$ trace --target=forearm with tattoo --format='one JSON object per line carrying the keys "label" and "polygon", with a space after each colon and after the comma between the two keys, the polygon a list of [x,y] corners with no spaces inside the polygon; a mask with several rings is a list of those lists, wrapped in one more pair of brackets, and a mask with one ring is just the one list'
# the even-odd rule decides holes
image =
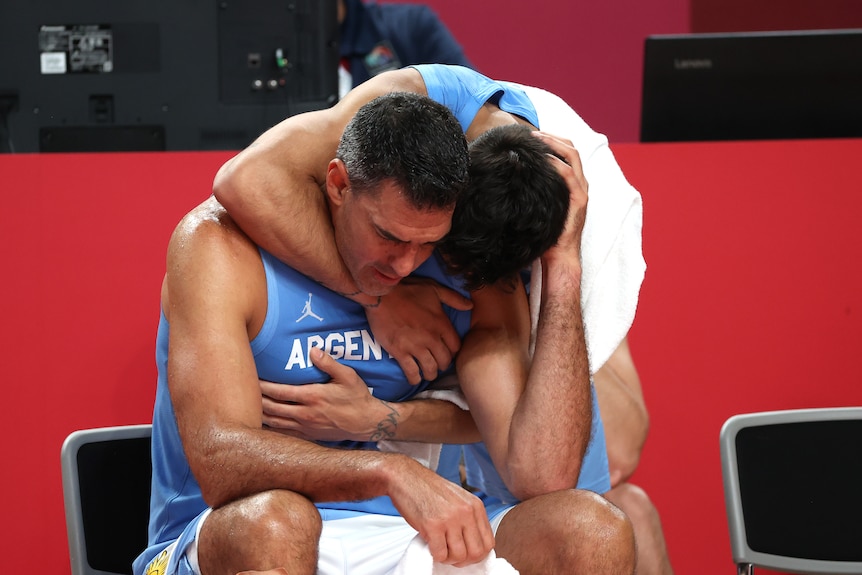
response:
{"label": "forearm with tattoo", "polygon": [[384,418],[377,423],[376,429],[369,438],[369,441],[378,441],[395,439],[397,428],[401,415],[399,411],[392,406],[392,404],[386,401],[380,400],[380,403],[388,409],[388,412]]}

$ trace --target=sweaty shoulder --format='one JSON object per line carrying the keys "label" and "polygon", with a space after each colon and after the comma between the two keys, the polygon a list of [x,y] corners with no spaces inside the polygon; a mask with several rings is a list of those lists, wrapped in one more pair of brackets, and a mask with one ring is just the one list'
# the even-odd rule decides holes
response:
{"label": "sweaty shoulder", "polygon": [[250,243],[247,237],[242,233],[223,207],[214,197],[210,197],[187,213],[178,224],[171,239],[170,251],[179,250],[195,249],[197,242],[222,241],[237,241],[241,243]]}
{"label": "sweaty shoulder", "polygon": [[[202,302],[214,301],[235,303],[242,314],[248,318],[255,318],[265,312],[265,281],[262,264],[257,247],[236,225],[221,205],[213,198],[209,198],[186,214],[175,229],[168,247],[166,276],[162,292],[162,306],[169,321],[170,300],[192,310]],[[262,301],[262,312],[255,315]]]}
{"label": "sweaty shoulder", "polygon": [[221,205],[211,197],[187,213],[174,230],[169,243],[167,260],[169,276],[173,274],[183,278],[194,277],[201,277],[200,270],[214,270],[218,273],[223,273],[227,267],[240,272],[247,272],[260,266],[260,258],[256,246],[239,228]]}

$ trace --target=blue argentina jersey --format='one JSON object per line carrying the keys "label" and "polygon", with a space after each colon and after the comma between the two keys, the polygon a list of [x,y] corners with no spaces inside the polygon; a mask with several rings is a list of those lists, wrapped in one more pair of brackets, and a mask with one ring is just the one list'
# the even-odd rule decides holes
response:
{"label": "blue argentina jersey", "polygon": [[[329,376],[313,366],[307,357],[311,348],[320,347],[344,364],[356,370],[376,397],[389,401],[405,400],[428,387],[426,381],[414,387],[407,382],[397,363],[378,343],[370,331],[363,307],[326,289],[261,250],[267,285],[267,312],[261,331],[250,343],[260,378],[279,383],[298,384],[329,381]],[[167,384],[167,362],[169,324],[161,313],[157,341],[157,364],[159,373],[153,419],[152,451],[153,471],[147,557],[152,558],[181,533],[185,526],[207,507],[184,453]],[[363,512],[398,515],[388,496],[367,501],[322,503],[317,506],[325,520]],[[413,275],[432,278],[468,296],[454,280],[445,275],[442,262],[434,255],[418,269]],[[449,315],[461,337],[469,330],[470,313],[455,313],[450,308]],[[374,443],[342,442],[338,447],[360,449],[377,449]]]}

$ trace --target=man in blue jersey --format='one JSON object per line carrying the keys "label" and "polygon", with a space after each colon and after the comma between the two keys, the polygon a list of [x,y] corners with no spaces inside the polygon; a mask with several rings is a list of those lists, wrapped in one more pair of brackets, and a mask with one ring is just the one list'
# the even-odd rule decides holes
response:
{"label": "man in blue jersey", "polygon": [[[260,376],[283,382],[326,380],[312,363],[320,360],[322,341],[339,336],[358,373],[376,384],[375,393],[389,401],[414,393],[392,361],[366,333],[363,308],[303,278],[262,252],[237,228],[213,199],[192,211],[177,227],[169,247],[158,343],[159,382],[153,421],[153,485],[148,549],[135,561],[135,573],[231,574],[250,569],[286,568],[290,573],[316,573],[318,539],[334,536],[324,527],[314,501],[347,523],[362,512],[364,501],[375,517],[396,519],[421,531],[439,559],[455,564],[479,560],[492,547],[492,535],[480,500],[403,455],[323,446],[261,429]],[[395,94],[375,100],[356,115],[326,171],[325,185],[340,252],[365,292],[383,294],[422,263],[449,229],[452,207],[467,178],[466,144],[454,117],[440,105],[417,95]],[[339,547],[321,545],[321,573],[340,573],[347,558],[353,573],[369,572],[358,554],[339,552]],[[298,358],[289,338],[302,342]]]}
{"label": "man in blue jersey", "polygon": [[[528,165],[529,151],[514,151],[510,144],[525,132],[530,140],[527,119],[535,115],[523,91],[494,84],[487,88],[480,85],[478,97],[470,89],[446,104],[454,109],[473,144],[471,155],[479,148],[505,150],[486,182],[502,177],[516,186],[517,193],[509,193],[505,186],[482,187],[483,178],[471,169],[472,200],[460,198],[453,222],[454,235],[440,244],[448,265],[465,275],[473,287],[484,287],[473,293],[472,326],[458,354],[458,375],[482,435],[488,457],[495,465],[500,497],[486,499],[497,531],[497,551],[525,573],[596,569],[607,572],[624,572],[626,558],[613,544],[593,542],[592,550],[602,558],[577,548],[577,542],[590,539],[572,527],[581,517],[574,502],[562,502],[582,476],[596,470],[594,490],[608,490],[607,460],[603,467],[586,463],[605,451],[586,447],[600,429],[590,415],[597,414],[592,400],[579,301],[581,268],[577,249],[566,264],[557,259],[561,245],[545,253],[552,267],[543,271],[543,321],[539,322],[532,364],[529,359],[529,316],[519,278],[510,276],[543,252],[530,238],[512,233],[532,224],[545,225],[544,219],[529,217],[548,209],[549,181],[539,177],[558,162],[543,151]],[[315,279],[353,297],[364,298],[332,251],[331,227],[309,207],[321,204],[314,177],[295,169],[297,165],[316,166],[323,161],[298,156],[307,140],[332,140],[354,107],[376,90],[426,91],[425,66],[381,75],[359,87],[333,109],[314,116],[314,124],[300,129],[290,120],[266,133],[257,143],[227,164],[216,179],[215,192],[241,224],[262,245]],[[458,351],[445,336],[434,338],[402,364],[409,378],[423,374],[428,380]],[[567,187],[586,189],[575,150],[545,135],[540,136],[568,161]],[[385,346],[416,343],[421,333],[410,328],[403,338],[390,338]],[[370,318],[386,307],[397,290],[382,299],[371,298]],[[482,246],[478,259],[460,260],[459,255],[477,242]],[[464,209],[489,216],[478,233],[471,234],[478,221],[465,215]],[[522,251],[503,249],[509,233],[528,248]],[[304,234],[284,233],[284,221],[302,222]],[[472,119],[482,117],[482,129],[471,133]],[[362,413],[373,404],[354,395]],[[583,214],[577,200],[570,214]],[[273,424],[289,428],[289,417]],[[501,112],[499,104],[522,113]],[[271,397],[291,401],[276,391]],[[387,331],[374,328],[374,333],[382,336]],[[504,210],[487,209],[499,203]],[[516,500],[526,503],[511,507]],[[617,564],[608,555],[621,559]]]}

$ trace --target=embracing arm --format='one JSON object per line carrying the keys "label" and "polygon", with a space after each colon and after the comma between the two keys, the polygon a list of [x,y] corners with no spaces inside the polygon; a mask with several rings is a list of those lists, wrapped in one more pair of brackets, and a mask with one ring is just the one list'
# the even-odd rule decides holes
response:
{"label": "embracing arm", "polygon": [[261,402],[255,367],[249,345],[249,331],[262,321],[258,296],[265,293],[262,263],[254,246],[209,203],[186,216],[171,238],[162,303],[170,325],[168,381],[182,440],[192,471],[199,482],[206,502],[215,507],[249,494],[276,488],[294,490],[316,501],[366,498],[385,493],[391,465],[399,463],[368,453],[333,453],[312,443],[261,430]]}
{"label": "embracing arm", "polygon": [[[261,135],[253,144],[223,165],[216,176],[213,187],[214,195],[246,234],[256,243],[281,260],[335,292],[340,293],[367,307],[368,320],[378,340],[397,360],[411,383],[418,383],[422,378],[435,379],[438,369],[446,369],[460,345],[457,334],[440,310],[439,302],[461,309],[469,309],[470,303],[455,292],[438,290],[435,315],[430,318],[418,315],[413,303],[415,298],[401,285],[383,299],[360,292],[338,253],[327,205],[321,189],[325,182],[326,166],[334,158],[344,128],[360,107],[377,96],[394,91],[426,93],[421,75],[413,69],[404,69],[381,74],[357,87],[333,108],[290,117]],[[403,337],[404,331],[409,331],[412,337]]]}
{"label": "embracing arm", "polygon": [[222,166],[215,178],[213,189],[215,196],[245,233],[256,243],[286,263],[334,291],[347,295],[359,303],[370,305],[377,303],[377,298],[361,294],[346,269],[336,249],[327,207],[321,189],[324,183],[326,165],[334,158],[344,128],[360,107],[380,95],[394,91],[425,92],[420,74],[411,68],[381,74],[357,87],[332,108],[292,116],[266,131],[252,144]]}
{"label": "embracing arm", "polygon": [[626,337],[607,361],[594,375],[595,388],[605,431],[612,487],[628,479],[634,472],[638,465],[641,452],[647,437],[649,426],[649,417],[646,407],[639,378]]}
{"label": "embracing arm", "polygon": [[339,363],[328,355],[323,354],[319,357],[311,356],[314,365],[332,377],[331,381],[320,384],[314,383],[298,386],[283,385],[265,381],[260,382],[263,398],[264,423],[274,429],[310,440],[331,440],[378,441],[385,440],[414,441],[432,443],[469,443],[479,441],[480,437],[469,412],[448,401],[435,399],[417,399],[401,402],[384,401],[370,394],[366,385],[353,369]]}

